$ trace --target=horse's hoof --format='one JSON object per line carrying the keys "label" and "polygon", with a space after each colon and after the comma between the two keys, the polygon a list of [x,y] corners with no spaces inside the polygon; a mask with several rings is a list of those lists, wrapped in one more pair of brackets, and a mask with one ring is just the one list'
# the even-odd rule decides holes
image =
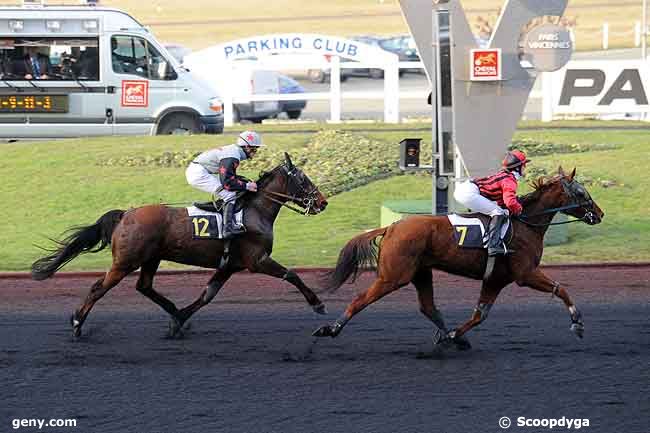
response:
{"label": "horse's hoof", "polygon": [[76,319],[74,315],[73,314],[70,318],[70,323],[72,327],[72,332],[73,338],[78,339],[81,335],[81,325],[80,321]]}
{"label": "horse's hoof", "polygon": [[312,336],[317,337],[327,337],[329,336],[334,337],[334,335],[330,326],[326,325],[319,328],[312,333]]}
{"label": "horse's hoof", "polygon": [[318,314],[324,315],[327,314],[327,310],[325,304],[321,303],[312,306],[313,311]]}
{"label": "horse's hoof", "polygon": [[579,322],[575,322],[571,324],[570,330],[580,339],[582,339],[584,335],[584,324],[583,324]]}
{"label": "horse's hoof", "polygon": [[465,336],[461,336],[459,337],[455,337],[451,340],[456,346],[457,349],[462,351],[471,349],[471,345]]}
{"label": "horse's hoof", "polygon": [[171,318],[169,324],[168,337],[171,338],[177,338],[182,337],[182,328],[183,324],[175,318]]}

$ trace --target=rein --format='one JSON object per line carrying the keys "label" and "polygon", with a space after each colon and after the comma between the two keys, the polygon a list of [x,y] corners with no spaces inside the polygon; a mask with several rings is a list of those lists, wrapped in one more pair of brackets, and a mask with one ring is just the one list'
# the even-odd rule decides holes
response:
{"label": "rein", "polygon": [[[588,210],[583,217],[572,220],[561,222],[540,224],[531,222],[528,220],[532,217],[540,216],[558,212],[563,212],[567,210],[579,208],[584,208],[592,203],[591,198],[589,200],[583,203],[575,203],[559,207],[544,210],[540,212],[530,215],[526,215],[514,216],[513,218],[520,221],[525,224],[534,227],[544,227],[587,221],[591,214]],[[569,183],[562,179],[562,185],[565,192],[572,200],[576,200],[575,194],[570,190]]]}
{"label": "rein", "polygon": [[[558,225],[567,224],[577,222],[584,222],[587,218],[587,214],[581,218],[562,222],[556,222],[537,224],[539,223],[533,223],[528,220],[529,217],[545,214],[551,212],[544,212],[528,216],[513,216],[513,218],[529,226],[534,227],[544,227]],[[572,206],[568,209],[573,208]],[[579,207],[578,205],[574,207]]]}
{"label": "rein", "polygon": [[[265,195],[268,199],[299,214],[303,215],[307,215],[310,209],[311,205],[310,205],[304,209],[299,208],[290,204],[298,196],[291,196],[281,193],[270,191],[258,191]],[[287,199],[286,202],[275,198],[275,196]]]}

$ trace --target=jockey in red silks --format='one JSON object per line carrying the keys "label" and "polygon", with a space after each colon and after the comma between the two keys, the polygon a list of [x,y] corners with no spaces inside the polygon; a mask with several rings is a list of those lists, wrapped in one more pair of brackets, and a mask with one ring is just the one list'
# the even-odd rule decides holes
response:
{"label": "jockey in red silks", "polygon": [[502,170],[490,176],[479,178],[473,178],[465,182],[458,184],[454,193],[454,199],[474,212],[479,212],[490,216],[488,250],[488,256],[503,255],[513,251],[507,251],[501,237],[501,228],[507,220],[509,214],[518,215],[522,212],[522,206],[518,200],[516,193],[519,179],[524,176],[526,164],[530,161],[522,151],[516,150],[507,153],[502,163]]}

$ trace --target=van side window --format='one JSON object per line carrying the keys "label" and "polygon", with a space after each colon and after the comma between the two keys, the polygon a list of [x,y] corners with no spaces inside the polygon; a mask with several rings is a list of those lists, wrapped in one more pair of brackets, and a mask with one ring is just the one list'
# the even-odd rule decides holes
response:
{"label": "van side window", "polygon": [[95,37],[77,37],[73,38],[60,36],[56,37],[0,37],[0,79],[11,80],[50,81],[96,81],[100,79],[99,46],[99,39]]}
{"label": "van side window", "polygon": [[171,65],[167,61],[160,53],[143,38],[131,36],[113,36],[111,39],[111,51],[112,67],[114,72],[122,74],[130,74],[135,75],[153,80],[175,80],[177,76]]}

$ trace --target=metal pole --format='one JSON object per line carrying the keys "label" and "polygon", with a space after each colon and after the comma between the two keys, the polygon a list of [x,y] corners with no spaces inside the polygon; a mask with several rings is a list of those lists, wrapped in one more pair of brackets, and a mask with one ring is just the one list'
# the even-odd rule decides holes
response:
{"label": "metal pole", "polygon": [[641,15],[641,57],[644,61],[647,57],[647,53],[648,49],[646,38],[648,33],[648,22],[646,13],[647,13],[646,7],[647,7],[648,0],[643,0],[643,12]]}
{"label": "metal pole", "polygon": [[439,170],[438,164],[436,156],[438,151],[438,100],[437,88],[438,84],[437,61],[438,56],[437,21],[436,7],[432,8],[432,20],[433,24],[432,28],[433,32],[432,41],[432,48],[431,87],[432,129],[432,165],[433,169],[432,176],[432,214],[437,215],[437,178]]}

